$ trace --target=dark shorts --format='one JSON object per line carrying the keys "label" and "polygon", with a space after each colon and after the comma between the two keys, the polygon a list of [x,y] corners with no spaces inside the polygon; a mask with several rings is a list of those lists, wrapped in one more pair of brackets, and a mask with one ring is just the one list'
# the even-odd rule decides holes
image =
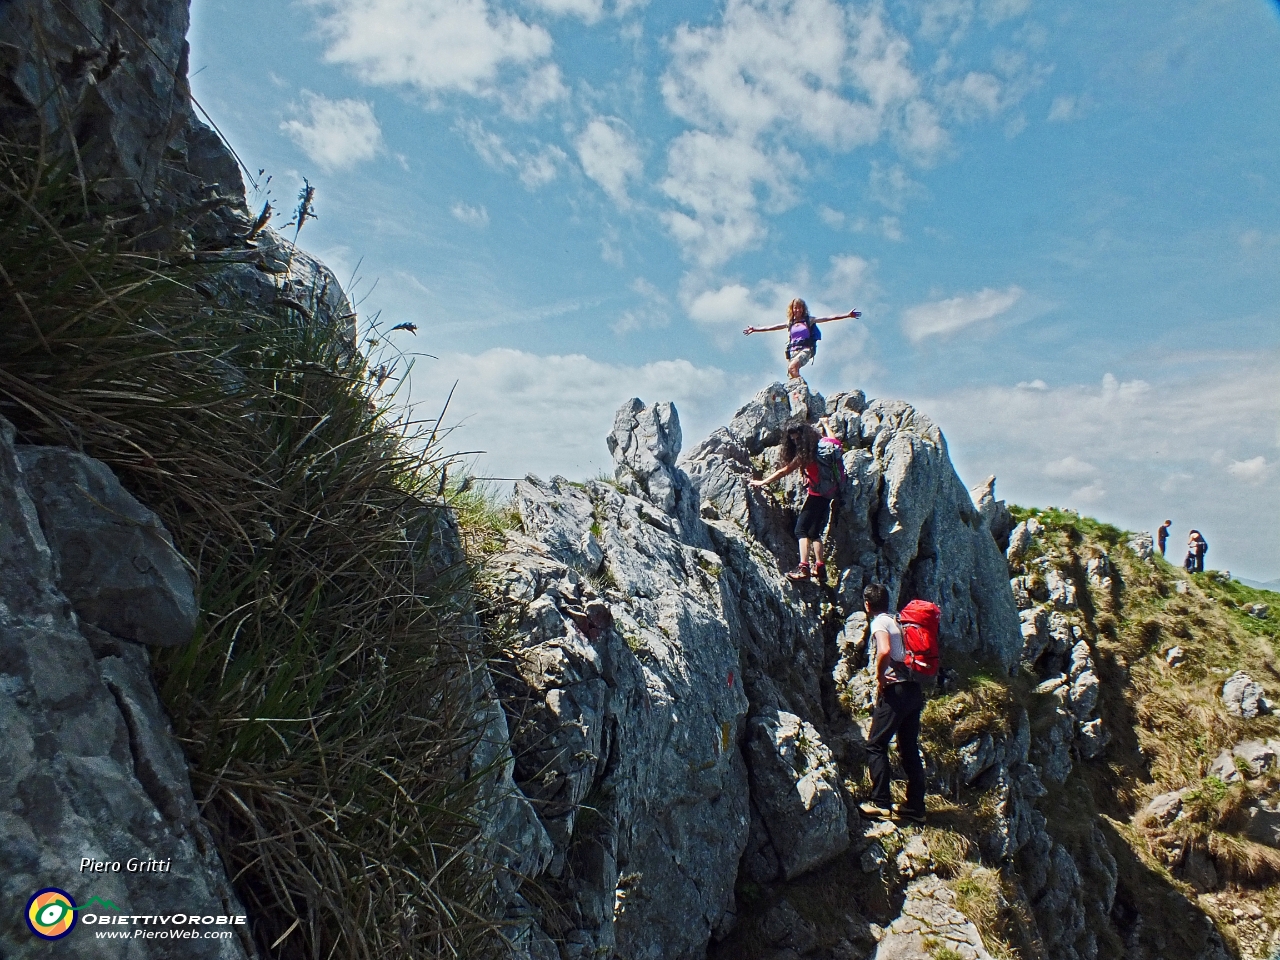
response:
{"label": "dark shorts", "polygon": [[812,539],[821,539],[829,518],[832,498],[816,496],[810,492],[800,512],[795,529],[796,538]]}

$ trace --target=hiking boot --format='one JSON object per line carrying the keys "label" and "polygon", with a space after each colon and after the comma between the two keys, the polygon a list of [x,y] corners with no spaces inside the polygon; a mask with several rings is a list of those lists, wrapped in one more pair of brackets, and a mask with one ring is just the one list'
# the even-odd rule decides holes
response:
{"label": "hiking boot", "polygon": [[786,574],[787,578],[794,582],[807,581],[810,577],[810,569],[808,564],[800,563],[796,569]]}
{"label": "hiking boot", "polygon": [[916,809],[908,807],[904,804],[894,803],[892,806],[892,815],[895,819],[906,820],[917,823],[925,823],[925,811],[922,809]]}
{"label": "hiking boot", "polygon": [[891,810],[878,804],[874,801],[864,801],[859,806],[859,810],[864,817],[871,819],[887,819],[892,815]]}
{"label": "hiking boot", "polygon": [[817,563],[812,567],[813,579],[821,585],[826,585],[826,566],[822,563]]}

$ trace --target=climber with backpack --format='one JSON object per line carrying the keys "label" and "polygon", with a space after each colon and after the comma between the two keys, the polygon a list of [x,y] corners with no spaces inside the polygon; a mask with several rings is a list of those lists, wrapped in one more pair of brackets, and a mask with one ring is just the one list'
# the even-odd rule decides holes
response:
{"label": "climber with backpack", "polygon": [[[821,585],[826,584],[826,570],[823,553],[823,533],[831,515],[832,503],[839,495],[846,477],[841,442],[832,430],[828,418],[824,416],[819,421],[821,434],[806,422],[795,422],[786,427],[783,442],[779,449],[777,470],[766,478],[750,480],[749,486],[760,489],[799,469],[804,469],[807,485],[807,494],[795,527],[799,550],[799,562],[797,568],[786,575],[793,582],[807,581],[811,576]],[[809,559],[811,545],[815,561],[811,571]]]}
{"label": "climber with backpack", "polygon": [[844,315],[824,318],[811,318],[804,299],[796,298],[789,303],[787,323],[760,328],[749,326],[743,330],[744,335],[755,333],[788,330],[789,335],[785,353],[788,364],[788,375],[790,379],[798,379],[800,369],[816,357],[817,343],[822,337],[818,325],[838,320],[861,317],[861,313],[855,309]]}
{"label": "climber with backpack", "polygon": [[[883,584],[873,583],[864,588],[864,608],[871,620],[869,628],[871,639],[870,662],[876,678],[877,695],[867,742],[868,767],[872,782],[871,799],[859,805],[862,814],[875,820],[891,816],[922,823],[925,817],[925,774],[918,743],[920,717],[924,704],[923,681],[937,676],[939,665],[938,630],[941,610],[933,603],[913,599],[895,617],[889,614],[889,592]],[[895,737],[900,761],[908,782],[905,803],[892,804],[889,744]]]}

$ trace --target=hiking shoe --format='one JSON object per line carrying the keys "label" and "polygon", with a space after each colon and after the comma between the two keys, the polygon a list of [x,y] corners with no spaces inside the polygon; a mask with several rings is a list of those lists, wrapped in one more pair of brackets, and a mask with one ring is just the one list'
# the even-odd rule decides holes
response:
{"label": "hiking shoe", "polygon": [[794,582],[800,582],[810,579],[810,569],[808,565],[803,563],[798,565],[796,569],[786,574],[787,578]]}
{"label": "hiking shoe", "polygon": [[822,585],[826,584],[826,565],[819,563],[814,565],[812,569],[813,579]]}
{"label": "hiking shoe", "polygon": [[894,803],[892,806],[892,815],[895,819],[906,820],[917,823],[925,823],[925,811],[907,807],[905,804]]}
{"label": "hiking shoe", "polygon": [[884,807],[873,801],[864,801],[859,806],[859,810],[864,817],[871,819],[887,819],[892,815],[890,809]]}

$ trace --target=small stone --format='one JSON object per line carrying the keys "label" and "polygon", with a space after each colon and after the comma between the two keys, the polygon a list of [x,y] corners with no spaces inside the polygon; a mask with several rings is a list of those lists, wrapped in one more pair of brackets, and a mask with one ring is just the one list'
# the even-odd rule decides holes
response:
{"label": "small stone", "polygon": [[888,856],[879,842],[872,842],[862,854],[860,864],[864,873],[872,873],[881,870],[888,862]]}
{"label": "small stone", "polygon": [[1173,646],[1166,652],[1165,657],[1166,662],[1170,667],[1175,668],[1179,666],[1185,661],[1186,657],[1184,650],[1179,646]]}
{"label": "small stone", "polygon": [[1138,819],[1163,827],[1172,824],[1182,813],[1182,799],[1190,789],[1186,787],[1161,794],[1156,797],[1143,809]]}
{"label": "small stone", "polygon": [[1221,696],[1228,712],[1233,716],[1245,719],[1253,719],[1266,710],[1262,687],[1248,675],[1242,671],[1237,671],[1223,685]]}
{"label": "small stone", "polygon": [[1189,590],[1189,582],[1184,580],[1175,581],[1174,587],[1177,594],[1184,595],[1188,594]]}

